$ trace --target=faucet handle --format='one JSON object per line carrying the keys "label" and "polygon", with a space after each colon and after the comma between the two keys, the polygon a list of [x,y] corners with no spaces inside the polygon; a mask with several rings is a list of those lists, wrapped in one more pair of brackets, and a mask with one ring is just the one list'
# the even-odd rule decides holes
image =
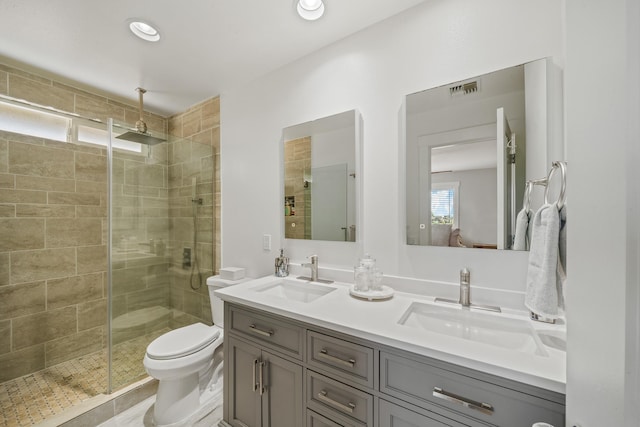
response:
{"label": "faucet handle", "polygon": [[311,264],[317,264],[318,260],[318,255],[314,254],[307,257],[307,258],[311,260]]}

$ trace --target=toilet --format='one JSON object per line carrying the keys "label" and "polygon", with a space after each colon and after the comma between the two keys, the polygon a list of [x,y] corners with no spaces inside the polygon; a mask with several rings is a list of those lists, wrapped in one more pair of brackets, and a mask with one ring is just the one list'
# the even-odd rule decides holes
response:
{"label": "toilet", "polygon": [[224,310],[223,301],[213,295],[215,290],[241,283],[249,279],[245,279],[234,281],[221,279],[218,275],[207,278],[214,326],[197,323],[170,331],[157,338],[148,345],[143,363],[148,375],[159,380],[154,409],[154,421],[156,426],[178,425],[180,421],[186,420],[195,413],[208,401],[222,392],[222,354]]}

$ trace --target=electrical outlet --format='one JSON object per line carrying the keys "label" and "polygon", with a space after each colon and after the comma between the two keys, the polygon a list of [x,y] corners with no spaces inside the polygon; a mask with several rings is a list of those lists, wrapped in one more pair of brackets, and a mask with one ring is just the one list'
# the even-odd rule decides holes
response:
{"label": "electrical outlet", "polygon": [[263,250],[270,251],[271,249],[271,235],[269,234],[264,234],[263,237]]}
{"label": "electrical outlet", "polygon": [[183,268],[187,268],[191,267],[191,248],[185,247],[184,249],[183,247],[182,260],[182,266]]}

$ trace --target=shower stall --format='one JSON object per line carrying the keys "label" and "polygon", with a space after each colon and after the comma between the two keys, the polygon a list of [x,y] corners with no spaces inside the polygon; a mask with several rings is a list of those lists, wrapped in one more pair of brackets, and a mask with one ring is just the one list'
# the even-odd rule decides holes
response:
{"label": "shower stall", "polygon": [[143,139],[118,137],[132,130],[132,125],[113,119],[91,119],[1,96],[0,101],[0,406],[0,426],[35,424],[96,396],[112,393],[147,377],[142,362],[147,345],[155,338],[172,329],[196,322],[212,324],[206,280],[215,270],[215,165],[217,158],[215,138],[206,137],[214,125],[182,126],[189,113],[151,123],[148,133],[156,138],[151,146]]}

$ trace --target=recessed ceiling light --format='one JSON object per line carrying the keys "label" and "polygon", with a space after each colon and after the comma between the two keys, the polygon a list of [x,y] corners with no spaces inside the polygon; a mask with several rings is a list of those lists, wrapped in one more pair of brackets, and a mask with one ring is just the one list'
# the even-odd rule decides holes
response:
{"label": "recessed ceiling light", "polygon": [[303,19],[312,21],[318,19],[323,16],[325,7],[322,0],[298,0],[297,5],[297,12]]}
{"label": "recessed ceiling light", "polygon": [[154,42],[158,41],[160,39],[160,35],[157,29],[148,23],[140,20],[133,20],[129,22],[129,27],[133,34],[142,39],[147,41]]}

